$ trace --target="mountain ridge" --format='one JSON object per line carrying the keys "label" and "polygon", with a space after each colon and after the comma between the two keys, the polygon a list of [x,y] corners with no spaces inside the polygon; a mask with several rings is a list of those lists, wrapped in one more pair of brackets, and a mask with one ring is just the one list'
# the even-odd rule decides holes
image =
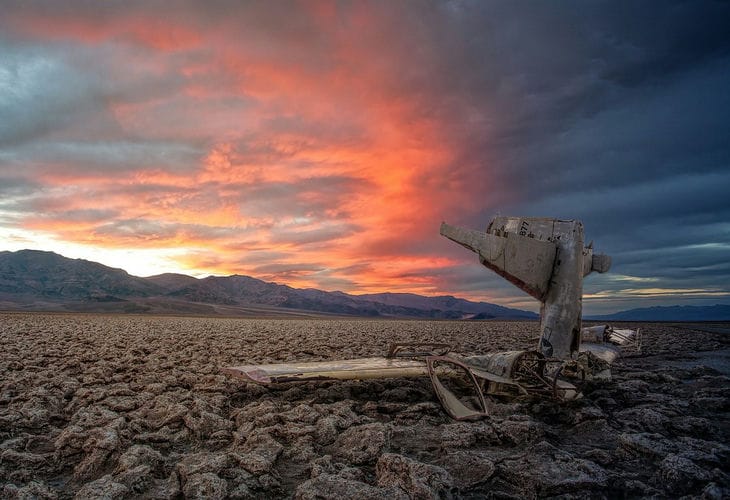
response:
{"label": "mountain ridge", "polygon": [[[350,294],[339,291],[325,291],[312,288],[299,289],[242,275],[195,277],[178,273],[167,273],[146,277],[133,276],[124,270],[83,259],[70,259],[54,252],[36,250],[21,250],[16,252],[0,251],[0,310],[133,313],[297,317],[330,316],[415,318],[430,319],[508,319],[537,320],[538,314],[484,302],[474,302],[448,295],[429,297],[416,294],[391,292],[360,294]],[[717,304],[713,306],[657,306],[632,309],[609,314],[583,316],[586,321],[730,321],[730,304]]]}
{"label": "mountain ridge", "polygon": [[243,275],[196,277],[175,273],[168,273],[147,277],[136,277],[123,270],[82,259],[71,259],[52,252],[36,250],[21,250],[16,252],[0,251],[0,310],[32,310],[105,312],[156,313],[248,315],[264,314],[269,315],[337,315],[341,316],[452,319],[538,319],[535,313],[482,302],[473,302],[449,296],[427,297],[414,294],[374,294],[354,295],[339,291],[329,292],[311,288],[299,289]]}
{"label": "mountain ridge", "polygon": [[656,306],[626,310],[610,314],[586,316],[584,319],[595,321],[730,321],[730,305],[726,304],[717,304],[710,306]]}

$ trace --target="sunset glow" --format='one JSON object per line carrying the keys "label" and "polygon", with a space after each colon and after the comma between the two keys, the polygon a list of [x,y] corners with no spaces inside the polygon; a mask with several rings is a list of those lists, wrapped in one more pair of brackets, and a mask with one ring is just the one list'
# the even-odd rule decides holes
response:
{"label": "sunset glow", "polygon": [[[528,297],[490,277],[473,256],[438,236],[441,220],[481,229],[495,213],[580,218],[598,247],[609,253],[634,252],[657,244],[650,238],[626,246],[617,239],[625,230],[620,214],[605,220],[598,207],[649,181],[630,166],[638,161],[616,120],[635,122],[620,114],[638,107],[661,122],[667,100],[687,82],[679,79],[648,96],[613,80],[603,56],[625,61],[624,44],[601,46],[617,26],[597,23],[591,44],[584,41],[581,21],[566,15],[551,32],[552,14],[539,5],[529,16],[506,8],[500,23],[478,2],[305,2],[181,3],[175,9],[165,2],[128,4],[59,2],[9,3],[0,21],[0,110],[5,116],[0,127],[0,250],[35,248],[96,261],[142,276],[175,271],[196,276],[242,274],[295,286],[364,293],[388,291],[457,296],[535,309]],[[647,268],[622,268],[618,270],[636,282],[597,280],[588,289],[588,305],[614,296],[683,299],[730,297],[727,286],[659,277]],[[646,157],[663,158],[676,170],[650,179],[661,184],[687,174],[689,184],[714,175],[729,180],[708,158],[707,168],[690,168],[680,156],[649,151]],[[645,225],[669,223],[671,216],[637,205],[632,213]],[[716,224],[729,205],[708,193],[705,209],[716,217],[701,224]],[[708,64],[703,81],[710,87],[728,74]],[[686,123],[687,130],[714,118],[704,115]],[[707,249],[708,266],[719,262],[716,250]],[[727,243],[727,234],[701,240],[710,243]],[[625,172],[606,178],[607,163]],[[511,22],[534,30],[507,29]],[[536,75],[535,60],[546,66]],[[590,204],[575,195],[586,192]]]}

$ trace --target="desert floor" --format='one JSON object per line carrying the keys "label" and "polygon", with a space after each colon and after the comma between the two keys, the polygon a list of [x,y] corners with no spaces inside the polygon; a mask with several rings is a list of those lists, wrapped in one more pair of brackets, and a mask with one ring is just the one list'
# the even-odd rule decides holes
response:
{"label": "desert floor", "polygon": [[638,324],[644,331],[644,351],[616,362],[612,382],[588,382],[583,399],[567,403],[536,399],[513,402],[490,402],[490,417],[474,422],[454,422],[441,410],[427,379],[295,383],[262,387],[220,374],[221,367],[252,363],[341,359],[382,355],[392,341],[451,342],[456,352],[467,354],[535,346],[538,324],[530,322],[391,321],[366,320],[284,320],[0,313],[0,497],[9,498],[225,498],[454,498],[703,496],[711,498],[730,498],[730,324]]}

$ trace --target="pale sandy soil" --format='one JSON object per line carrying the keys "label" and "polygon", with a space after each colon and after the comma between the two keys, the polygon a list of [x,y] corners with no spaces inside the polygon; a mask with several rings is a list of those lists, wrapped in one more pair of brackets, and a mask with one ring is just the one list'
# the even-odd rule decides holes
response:
{"label": "pale sandy soil", "polygon": [[347,358],[380,355],[392,341],[451,342],[463,355],[535,345],[537,323],[322,320],[269,320],[86,315],[0,314],[0,498],[372,498],[675,497],[729,498],[730,324],[644,324],[645,352],[618,362],[611,382],[588,384],[583,400],[562,404],[541,400],[492,403],[490,418],[461,424],[450,420],[438,406],[427,379],[304,383],[263,388],[219,374],[222,367],[244,363]]}

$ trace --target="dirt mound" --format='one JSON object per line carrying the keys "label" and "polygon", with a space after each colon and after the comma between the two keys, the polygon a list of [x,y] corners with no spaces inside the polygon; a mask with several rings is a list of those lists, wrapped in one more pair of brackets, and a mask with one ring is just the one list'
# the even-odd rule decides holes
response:
{"label": "dirt mound", "polygon": [[533,399],[516,402],[491,402],[491,417],[470,423],[452,421],[440,410],[427,379],[306,383],[261,387],[220,375],[221,367],[245,363],[363,357],[384,353],[391,341],[451,342],[462,355],[535,345],[536,322],[469,322],[302,320],[265,320],[33,314],[3,314],[0,323],[0,497],[9,498],[289,498],[411,498],[563,496],[702,496],[717,498],[730,496],[728,335],[705,325],[646,324],[644,354],[618,361],[612,382],[589,383],[583,399],[565,404]]}

